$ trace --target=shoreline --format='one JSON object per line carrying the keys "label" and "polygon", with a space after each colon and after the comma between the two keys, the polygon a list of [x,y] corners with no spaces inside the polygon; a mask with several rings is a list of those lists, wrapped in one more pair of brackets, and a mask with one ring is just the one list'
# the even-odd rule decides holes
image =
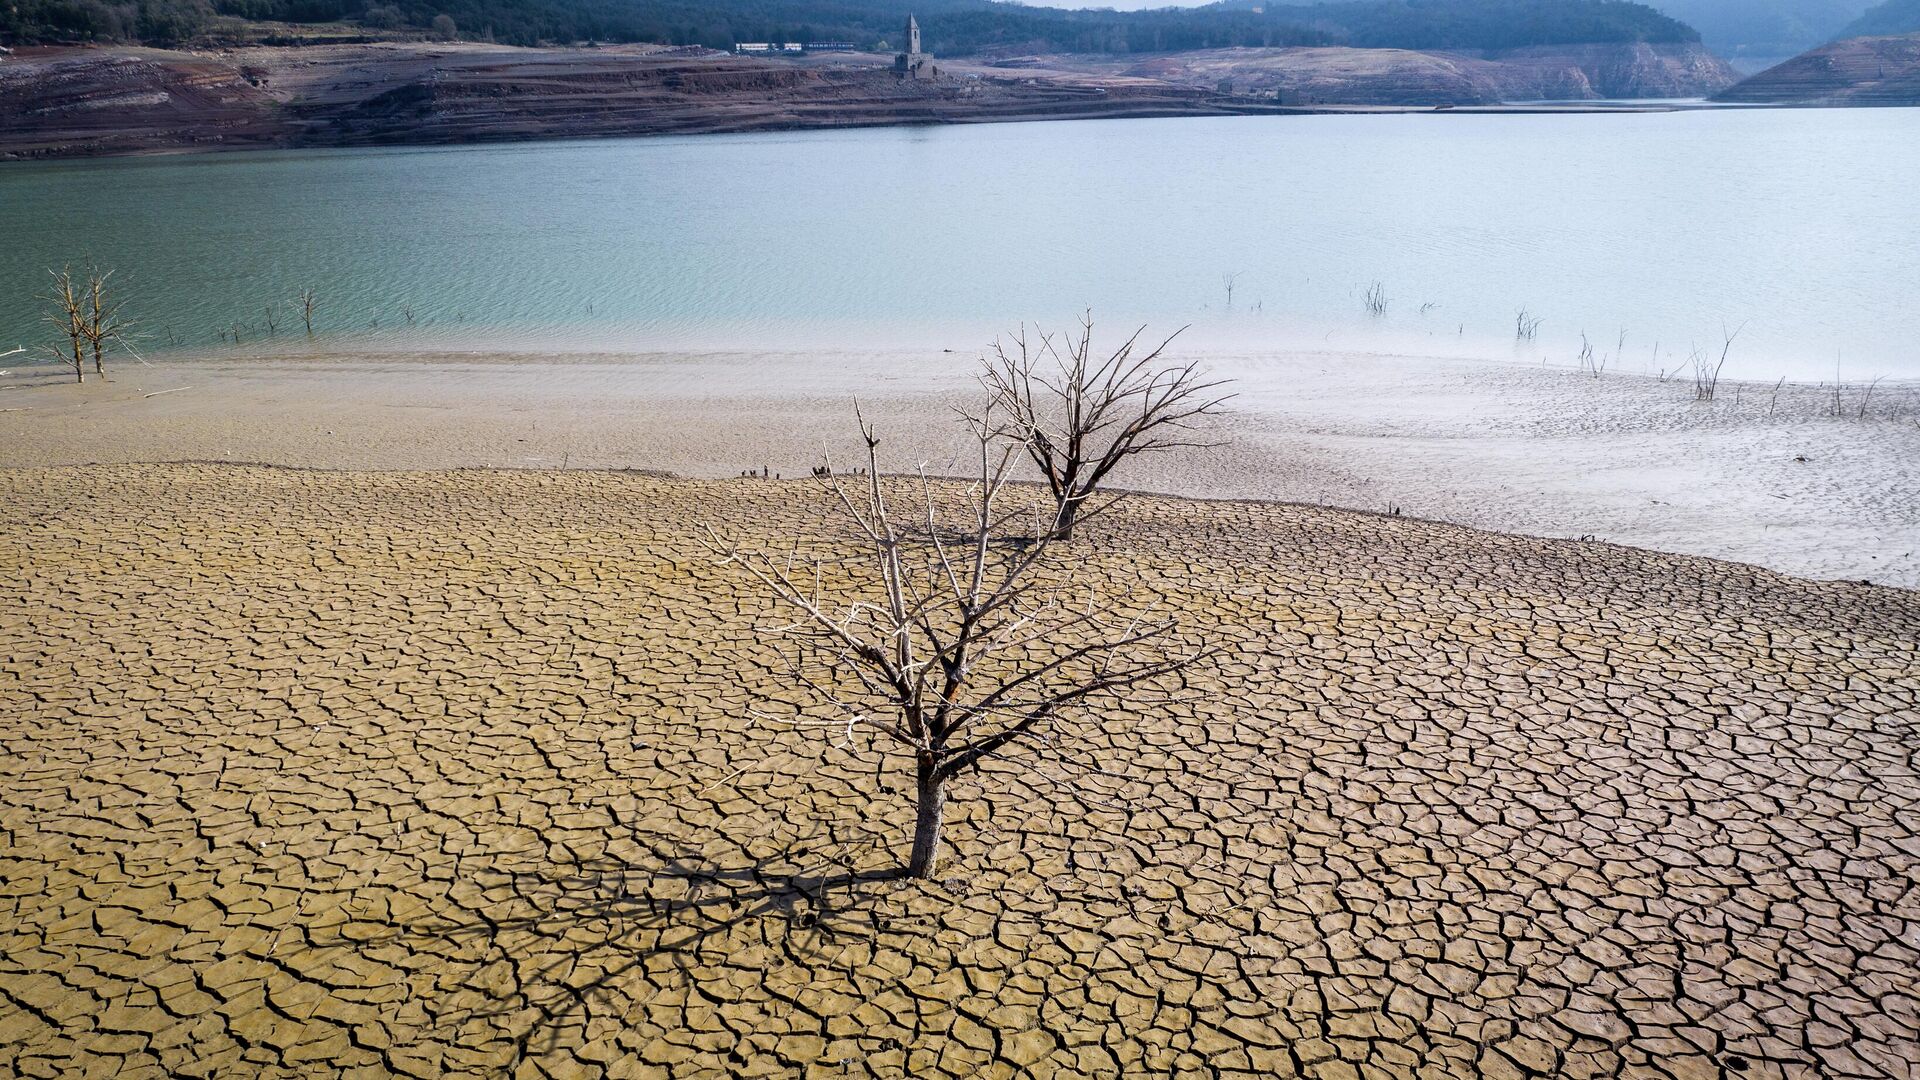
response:
{"label": "shoreline", "polygon": [[345,143],[319,142],[154,145],[105,150],[13,151],[0,146],[0,168],[10,163],[72,163],[148,158],[203,157],[268,152],[340,151],[380,149],[426,149],[530,145],[592,141],[863,130],[872,129],[1042,123],[1260,116],[1283,117],[1460,115],[1464,116],[1639,115],[1686,112],[1717,112],[1920,107],[1900,105],[1850,106],[1816,103],[1726,103],[1709,100],[1622,99],[1591,102],[1513,102],[1453,106],[1345,104],[1289,105],[1218,101],[1202,106],[1155,105],[1134,107],[1120,101],[1106,108],[1065,109],[1003,114],[962,114],[933,118],[905,116],[897,117],[731,123],[719,119],[710,126],[687,126],[666,130],[600,131],[486,135],[440,140],[400,140]]}
{"label": "shoreline", "polygon": [[955,115],[936,118],[915,117],[732,124],[720,121],[712,125],[664,130],[600,131],[533,135],[485,135],[447,140],[404,140],[355,143],[301,142],[281,144],[223,145],[157,145],[121,150],[37,153],[0,150],[0,167],[10,163],[72,163],[128,159],[213,156],[266,152],[389,149],[421,149],[533,145],[548,143],[726,135],[789,134],[801,132],[1113,120],[1192,119],[1232,116],[1309,117],[1313,116],[1520,115],[1625,115],[1704,111],[1716,112],[1840,108],[1832,105],[1747,103],[1721,104],[1703,99],[1697,102],[1536,103],[1520,102],[1439,107],[1408,105],[1276,105],[1217,102],[1204,107],[1153,106],[1074,110],[1037,111],[1032,113]]}
{"label": "shoreline", "polygon": [[[1140,462],[1115,478],[1112,488],[1197,499],[1336,507],[1549,539],[1585,539],[1753,565],[1804,578],[1920,586],[1920,382],[1881,383],[1862,417],[1851,416],[1864,385],[1842,401],[1850,416],[1830,417],[1830,389],[1723,381],[1717,402],[1694,403],[1691,385],[1624,373],[1599,377],[1514,363],[1341,353],[1199,357],[1240,393],[1207,437],[1220,445]],[[709,480],[756,470],[802,478],[824,452],[850,452],[850,399],[883,425],[896,469],[941,471],[960,449],[947,418],[968,397],[972,366],[949,354],[734,354],[404,356],[335,355],[295,360],[173,360],[117,370],[104,385],[0,380],[0,467],[202,461],[376,472],[472,468],[646,471]]]}
{"label": "shoreline", "polygon": [[[0,112],[21,120],[0,137],[0,160],[33,161],[279,149],[479,145],[556,140],[1066,120],[1262,115],[1620,113],[1720,107],[1674,100],[1716,89],[1719,83],[1658,52],[1626,64],[1615,46],[1565,46],[1523,60],[1397,50],[1333,50],[1370,58],[1368,74],[1353,75],[1315,50],[1215,50],[1136,57],[1043,55],[1002,62],[976,57],[938,61],[939,76],[928,80],[900,80],[883,56],[852,53],[774,60],[669,47],[523,48],[465,43],[369,43],[174,50],[135,46],[35,47],[0,65]],[[1553,72],[1592,70],[1596,96],[1591,102],[1546,100],[1561,83],[1535,69],[1545,61]],[[1623,67],[1662,71],[1616,87],[1598,73]],[[1218,78],[1221,63],[1242,74],[1238,93]],[[1171,58],[1206,69],[1157,71],[1156,62]],[[1278,57],[1288,77],[1262,67]]]}

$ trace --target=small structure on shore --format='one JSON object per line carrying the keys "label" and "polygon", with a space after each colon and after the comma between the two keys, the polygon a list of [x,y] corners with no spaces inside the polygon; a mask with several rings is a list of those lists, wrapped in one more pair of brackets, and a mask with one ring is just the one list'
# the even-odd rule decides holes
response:
{"label": "small structure on shore", "polygon": [[811,42],[739,42],[734,45],[733,50],[736,55],[797,55],[821,52],[851,52],[859,50],[859,46],[851,42],[829,41]]}
{"label": "small structure on shore", "polygon": [[930,79],[938,77],[938,68],[932,64],[933,56],[921,50],[921,33],[916,19],[909,13],[906,25],[906,50],[895,55],[894,70],[903,79]]}

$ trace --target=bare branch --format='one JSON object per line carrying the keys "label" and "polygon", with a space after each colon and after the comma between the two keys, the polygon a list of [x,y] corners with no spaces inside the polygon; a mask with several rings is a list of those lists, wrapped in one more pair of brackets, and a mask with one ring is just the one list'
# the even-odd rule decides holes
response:
{"label": "bare branch", "polygon": [[[1184,328],[1147,350],[1140,344],[1146,327],[1138,328],[1116,349],[1102,357],[1093,351],[1093,322],[1090,312],[1081,319],[1080,331],[1061,352],[1053,335],[1041,334],[1031,343],[1024,327],[1008,341],[996,341],[982,361],[981,381],[989,394],[989,408],[1004,417],[1004,432],[1021,444],[1053,495],[1057,511],[1051,537],[1069,540],[1085,506],[1114,469],[1135,455],[1211,445],[1185,435],[1200,418],[1218,412],[1230,396],[1215,393],[1225,382],[1206,379],[1197,364],[1166,362],[1165,353]],[[982,417],[971,418],[978,427],[986,422]]]}
{"label": "bare branch", "polygon": [[[788,724],[798,729],[839,732],[848,739],[860,727],[883,735],[914,760],[918,806],[909,874],[926,876],[935,870],[940,850],[947,782],[1057,718],[1099,698],[1128,693],[1132,688],[1191,665],[1198,654],[1172,652],[1175,623],[1152,615],[1152,606],[1105,598],[1076,578],[1068,561],[1051,559],[1060,519],[1056,508],[1031,538],[1008,535],[1026,507],[1006,505],[1012,464],[1029,446],[1018,422],[1001,424],[1003,413],[1020,408],[1035,379],[1009,381],[1010,398],[993,397],[969,422],[978,474],[961,489],[935,482],[922,471],[910,478],[885,479],[878,454],[878,433],[855,408],[868,458],[858,487],[818,469],[858,555],[746,552],[709,530],[703,540],[722,563],[741,567],[793,619],[761,627],[761,634],[782,646],[791,684],[805,701]],[[1142,397],[1150,404],[1168,395],[1167,379],[1146,378],[1135,391],[1130,372],[1145,370],[1125,355],[1094,367],[1119,393],[1087,396],[1069,406],[1098,425],[1116,400]],[[918,504],[902,515],[892,503],[903,485],[911,485]],[[1067,354],[1086,370],[1086,335]]]}

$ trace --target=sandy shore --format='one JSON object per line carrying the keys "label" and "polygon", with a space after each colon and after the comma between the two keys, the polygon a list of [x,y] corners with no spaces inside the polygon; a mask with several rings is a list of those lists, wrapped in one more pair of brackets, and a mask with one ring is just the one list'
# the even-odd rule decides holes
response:
{"label": "sandy shore", "polygon": [[[1240,392],[1214,433],[1219,447],[1148,460],[1119,478],[1134,488],[1192,496],[1293,501],[1383,511],[1539,536],[1580,537],[1756,564],[1791,574],[1920,587],[1920,387],[1882,383],[1860,413],[1866,388],[1845,389],[1837,418],[1829,388],[1724,383],[1714,403],[1695,402],[1691,384],[1621,374],[1595,378],[1564,369],[1331,352],[1326,355],[1214,356],[1208,362]],[[946,469],[957,450],[950,410],[970,399],[970,356],[932,352],[919,354],[727,354],[608,356],[459,355],[178,360],[120,367],[107,385],[61,386],[47,370],[16,367],[0,379],[0,466],[143,461],[217,460],[350,469],[641,468],[712,478],[764,467],[785,476],[803,475],[825,452],[852,453],[850,403],[856,394],[889,435],[893,461]]]}
{"label": "sandy shore", "polygon": [[[806,485],[575,471],[335,472],[204,465],[0,469],[0,1073],[11,1075],[797,1076],[1552,1077],[1909,1077],[1920,1064],[1920,791],[1912,766],[1920,684],[1920,592],[1794,580],[1728,563],[1309,507],[1139,498],[1104,520],[1070,563],[1082,580],[1165,596],[1187,643],[1218,649],[1177,700],[1067,716],[1049,741],[957,781],[942,881],[893,881],[908,816],[901,763],[858,741],[826,746],[754,717],[784,696],[764,598],[698,544],[703,523],[754,545],[827,542]],[[372,402],[340,407],[335,436],[372,455],[481,453],[449,440],[478,419],[371,422]],[[688,399],[682,419],[614,423],[621,401],[592,405],[593,455],[657,451],[723,408]],[[145,411],[187,393],[62,411],[81,434],[165,428]],[[241,394],[301,400],[284,378],[228,375]],[[1378,439],[1403,447],[1425,423],[1380,409]],[[183,411],[176,438],[215,440],[220,413]],[[264,418],[239,414],[226,438],[270,449]],[[521,417],[529,436],[566,416],[534,399]]]}

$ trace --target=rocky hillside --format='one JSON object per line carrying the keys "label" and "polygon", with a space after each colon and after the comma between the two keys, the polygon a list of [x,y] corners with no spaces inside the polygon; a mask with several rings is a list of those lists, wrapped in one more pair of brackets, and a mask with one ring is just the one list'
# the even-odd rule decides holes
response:
{"label": "rocky hillside", "polygon": [[133,138],[146,144],[190,148],[259,140],[270,125],[274,99],[262,86],[258,69],[210,57],[139,48],[107,50],[20,50],[16,57],[0,60],[0,153],[43,148],[45,139],[57,146],[119,145]]}
{"label": "rocky hillside", "polygon": [[556,137],[736,131],[914,123],[1251,113],[1352,105],[1471,105],[1530,100],[1701,96],[1732,84],[1731,71],[1697,45],[1614,44],[1524,48],[1495,54],[1340,48],[1234,49],[1137,57],[1031,57],[988,64],[940,61],[940,79],[901,82],[879,57],[848,56],[769,60],[733,56],[702,49],[649,46],[543,49],[456,43],[383,43],[194,51],[139,48],[27,48],[0,62],[0,158],[57,157],[205,149],[447,143]]}
{"label": "rocky hillside", "polygon": [[908,123],[1211,114],[1273,109],[1192,86],[1123,76],[1041,71],[1010,73],[942,64],[943,78],[902,82],[877,58],[816,61],[750,59],[694,48],[527,49],[467,44],[374,44],[188,52],[138,48],[27,48],[0,62],[0,158],[60,157],[206,149],[444,143],[560,137],[736,131]]}
{"label": "rocky hillside", "polygon": [[1142,58],[1044,58],[1047,63],[1203,87],[1243,97],[1267,98],[1288,105],[1467,105],[1522,101],[1627,98],[1704,97],[1730,87],[1738,78],[1725,62],[1697,45],[1657,45],[1638,43],[1525,48],[1495,53],[1326,48],[1208,50]]}
{"label": "rocky hillside", "polygon": [[1750,78],[1718,95],[1717,100],[1744,103],[1862,106],[1920,106],[1920,33],[1902,36],[1854,38],[1822,46]]}

